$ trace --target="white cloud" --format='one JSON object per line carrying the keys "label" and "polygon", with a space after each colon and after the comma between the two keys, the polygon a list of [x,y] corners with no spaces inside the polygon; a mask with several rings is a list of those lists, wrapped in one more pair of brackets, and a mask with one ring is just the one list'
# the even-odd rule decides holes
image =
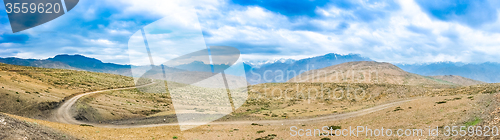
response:
{"label": "white cloud", "polygon": [[112,45],[116,45],[116,43],[112,41],[105,39],[90,39],[89,42],[94,44],[101,45],[111,46]]}
{"label": "white cloud", "polygon": [[0,43],[0,47],[5,48],[11,47],[15,45],[15,43]]}
{"label": "white cloud", "polygon": [[[402,0],[396,1],[400,6],[399,10],[390,11],[386,16],[369,22],[359,20],[352,10],[345,10],[332,6],[316,8],[316,12],[324,17],[317,18],[300,17],[293,19],[257,6],[239,7],[234,7],[224,1],[213,0],[199,1],[155,1],[148,2],[128,0],[124,3],[133,6],[126,8],[125,14],[143,11],[168,16],[185,27],[197,26],[198,17],[202,27],[209,35],[205,37],[206,43],[219,45],[230,44],[238,45],[244,54],[242,58],[253,60],[263,59],[290,58],[297,59],[332,53],[346,54],[357,53],[378,61],[405,63],[447,61],[498,61],[496,54],[500,54],[499,45],[500,47],[500,34],[487,31],[497,28],[499,24],[491,24],[485,25],[484,30],[476,29],[453,22],[446,22],[430,18],[414,1]],[[362,8],[371,10],[382,9],[388,6],[385,2],[367,3],[360,1]],[[114,29],[127,25],[127,23],[113,23],[114,28],[107,31],[111,33],[131,34]],[[342,24],[347,24],[348,28],[344,30],[337,28]],[[184,14],[196,12],[198,16]],[[300,26],[312,29],[295,29]],[[411,31],[410,27],[422,32]],[[114,43],[101,40],[105,44]],[[318,27],[318,31],[313,29]]]}
{"label": "white cloud", "polygon": [[[236,6],[224,0],[217,0],[187,1],[183,0],[163,1],[146,1],[128,0],[120,1],[108,0],[107,3],[118,3],[123,6],[124,10],[117,14],[113,14],[112,18],[126,18],[139,13],[148,13],[143,16],[160,17],[167,17],[176,24],[163,25],[180,30],[201,28],[207,34],[204,39],[208,44],[231,45],[240,49],[244,60],[255,60],[285,58],[300,59],[330,53],[337,53],[342,54],[357,53],[378,61],[405,63],[447,61],[463,61],[468,62],[491,61],[500,62],[500,24],[500,19],[493,23],[486,24],[482,27],[474,28],[454,22],[447,22],[430,18],[413,0],[398,0],[399,9],[392,11],[381,10],[387,13],[382,17],[369,21],[362,21],[353,9],[347,10],[333,6],[319,7],[315,10],[319,17],[290,17],[256,6]],[[60,50],[90,54],[106,62],[126,62],[116,58],[123,58],[123,54],[127,54],[127,43],[120,39],[81,37],[76,35],[72,37],[81,39],[86,43],[100,46],[88,48],[62,46]],[[118,20],[100,26],[107,35],[130,35],[137,32],[123,29],[139,29],[139,22]],[[367,3],[363,1],[358,1],[361,7],[370,10],[382,9],[389,5],[383,2]],[[38,36],[40,31],[50,27],[57,27],[57,22],[43,26],[36,30],[28,30],[24,32],[33,36]],[[96,9],[88,9],[84,12],[90,15],[81,17],[88,20],[97,18]],[[171,45],[177,42],[169,40],[160,40],[168,36],[157,36],[157,44]],[[161,62],[180,55],[165,53],[170,54],[168,58],[154,58]],[[38,55],[36,53],[23,53],[18,56]],[[0,47],[13,46],[3,43]],[[90,34],[94,37],[101,34]],[[345,25],[346,29],[338,28]],[[134,51],[128,51],[129,55]],[[115,58],[109,56],[120,56]],[[141,58],[130,58],[139,60]]]}

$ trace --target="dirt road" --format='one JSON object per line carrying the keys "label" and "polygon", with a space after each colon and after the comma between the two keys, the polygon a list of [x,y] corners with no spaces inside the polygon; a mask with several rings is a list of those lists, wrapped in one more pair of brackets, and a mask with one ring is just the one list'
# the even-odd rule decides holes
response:
{"label": "dirt road", "polygon": [[[244,121],[211,122],[208,124],[213,125],[248,125],[253,123],[262,124],[278,125],[289,124],[299,124],[307,122],[315,122],[328,120],[330,121],[341,120],[359,116],[361,116],[392,107],[402,103],[411,101],[416,99],[409,99],[380,105],[369,108],[347,113],[339,114],[335,114],[319,117],[303,119],[295,119],[273,120]],[[149,127],[153,127],[171,125],[178,125],[178,123],[163,123],[159,124],[135,125],[125,125],[103,124],[89,123],[76,120],[71,113],[71,108],[76,102],[81,97],[93,94],[110,91],[137,88],[135,87],[131,87],[127,88],[123,88],[106,90],[98,91],[91,92],[78,95],[66,101],[57,109],[55,114],[53,117],[57,122],[71,124],[76,124],[78,125],[83,124],[87,124],[92,125],[97,127],[114,128],[132,128]],[[191,123],[182,123],[185,125],[208,125],[205,123],[200,123],[195,122]],[[142,86],[147,86],[155,83],[153,83]]]}
{"label": "dirt road", "polygon": [[76,101],[82,97],[93,94],[105,92],[110,91],[120,90],[131,89],[139,87],[149,86],[150,85],[155,84],[154,82],[149,84],[133,87],[121,88],[104,90],[91,92],[80,94],[73,97],[66,101],[57,109],[55,115],[54,113],[53,120],[56,120],[54,121],[64,123],[71,124],[85,124],[87,123],[83,122],[77,120],[72,116],[71,112],[71,108],[76,102]]}

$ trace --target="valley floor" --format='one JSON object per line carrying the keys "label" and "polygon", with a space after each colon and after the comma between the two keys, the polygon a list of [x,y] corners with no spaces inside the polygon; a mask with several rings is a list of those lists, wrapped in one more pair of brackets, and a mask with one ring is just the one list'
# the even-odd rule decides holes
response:
{"label": "valley floor", "polygon": [[[460,95],[427,97],[423,97],[388,108],[365,115],[348,118],[341,120],[328,120],[297,123],[262,123],[255,125],[245,123],[225,124],[218,124],[216,122],[185,131],[180,131],[178,126],[165,126],[141,128],[106,128],[66,124],[32,119],[11,115],[13,117],[25,121],[49,127],[81,139],[171,139],[175,138],[184,139],[251,139],[264,138],[285,139],[319,139],[327,137],[332,139],[340,137],[334,136],[317,136],[318,133],[314,136],[291,136],[300,129],[320,129],[324,126],[336,126],[342,129],[359,126],[364,126],[369,128],[378,129],[382,128],[395,130],[400,129],[423,129],[425,136],[397,136],[385,137],[367,136],[361,132],[359,136],[342,136],[339,138],[348,139],[363,139],[367,138],[374,139],[412,139],[419,138],[438,139],[459,138],[457,137],[446,137],[441,133],[438,137],[431,136],[427,136],[427,131],[429,127],[433,128],[438,127],[440,132],[445,131],[443,126],[479,125],[484,126],[499,126],[497,117],[499,117],[500,97],[498,94],[478,94],[476,95]],[[464,137],[468,139],[471,137]]]}
{"label": "valley floor", "polygon": [[[450,137],[442,136],[448,126],[494,126],[499,127],[500,115],[500,84],[484,84],[468,86],[436,85],[412,85],[357,83],[268,83],[248,86],[248,98],[244,104],[234,112],[214,122],[184,131],[180,130],[176,122],[172,100],[170,94],[145,93],[133,88],[122,90],[108,90],[134,86],[133,78],[107,74],[55,69],[47,69],[0,64],[0,103],[2,112],[13,118],[0,116],[0,139],[30,138],[35,139],[51,138],[56,139],[215,139],[306,139],[339,138],[335,136],[318,136],[328,131],[322,131],[307,137],[306,130],[321,129],[326,126],[343,130],[359,126],[372,129],[391,129],[395,131],[399,129],[423,129],[422,135],[380,137],[363,134],[354,136],[341,136],[345,139],[468,139],[472,137]],[[93,125],[72,124],[48,121],[55,109],[64,107],[68,108],[64,114],[74,113],[80,121]],[[186,99],[181,105],[188,105],[218,98],[209,94],[198,95],[205,92],[194,92],[194,95],[182,94]],[[189,113],[218,112],[217,107],[213,110],[209,105],[199,104],[185,110]],[[429,128],[439,128],[440,136],[428,136]],[[70,100],[76,104],[74,105],[60,106]],[[117,128],[100,126],[113,126],[120,123],[125,126]],[[152,125],[160,122],[169,124],[164,126]],[[145,118],[149,118],[148,122],[137,122]],[[107,91],[89,95],[93,91]],[[289,99],[280,98],[282,94]],[[83,98],[71,100],[78,96]],[[165,120],[165,116],[172,118]],[[149,126],[137,128],[135,126]],[[485,138],[476,136],[477,139]],[[196,89],[202,91],[208,89]],[[322,91],[330,91],[328,94]]]}

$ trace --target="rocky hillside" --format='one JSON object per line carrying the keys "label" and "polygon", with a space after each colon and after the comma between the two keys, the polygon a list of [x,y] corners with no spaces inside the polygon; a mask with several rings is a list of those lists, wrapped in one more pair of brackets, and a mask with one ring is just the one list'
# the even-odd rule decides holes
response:
{"label": "rocky hillside", "polygon": [[301,74],[289,80],[288,82],[316,82],[339,83],[379,83],[390,84],[413,85],[424,85],[439,84],[454,85],[453,83],[422,76],[415,74],[407,72],[392,64],[383,62],[365,61],[359,61],[357,62],[349,62],[324,68],[322,69],[308,71]]}

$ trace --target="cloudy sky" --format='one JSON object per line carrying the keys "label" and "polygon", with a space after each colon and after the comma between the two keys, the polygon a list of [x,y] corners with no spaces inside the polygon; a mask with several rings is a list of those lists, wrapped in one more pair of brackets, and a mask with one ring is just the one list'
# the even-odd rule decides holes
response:
{"label": "cloudy sky", "polygon": [[[6,12],[0,12],[0,57],[13,57],[42,59],[52,57],[58,54],[80,54],[109,62],[124,64],[130,64],[128,42],[132,35],[145,26],[166,17],[172,18],[173,22],[200,28],[204,41],[208,45],[222,45],[236,47],[241,51],[244,61],[253,61],[283,58],[299,59],[331,53],[345,54],[354,53],[379,61],[398,63],[419,63],[445,61],[460,62],[500,62],[500,22],[498,18],[500,2],[495,0],[446,0],[438,2],[431,1],[409,0],[386,1],[358,0],[347,1],[341,0],[324,1],[320,0],[265,0],[210,0],[192,1],[180,0],[176,1],[160,0],[143,1],[139,0],[82,0],[74,9],[62,16],[45,24],[17,33],[12,33]],[[194,13],[196,21],[176,13]],[[5,7],[0,7],[0,10],[5,11]]]}

